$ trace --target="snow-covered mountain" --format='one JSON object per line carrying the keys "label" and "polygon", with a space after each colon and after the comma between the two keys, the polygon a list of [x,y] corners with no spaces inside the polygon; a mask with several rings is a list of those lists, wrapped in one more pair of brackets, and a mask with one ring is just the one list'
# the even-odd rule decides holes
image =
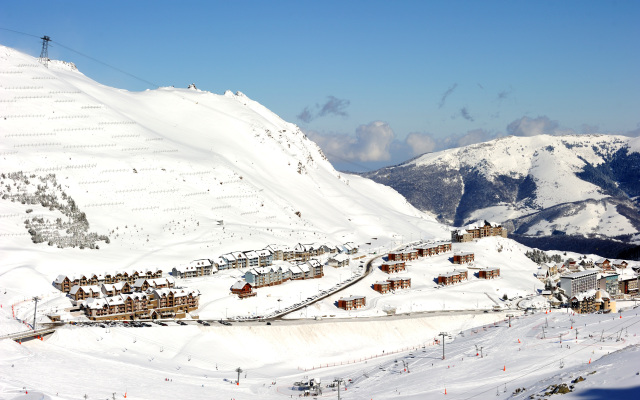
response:
{"label": "snow-covered mountain", "polygon": [[386,168],[362,175],[394,188],[418,208],[436,216],[438,220],[458,226],[480,219],[500,221],[507,224],[515,234],[538,237],[561,234],[611,238],[637,235],[640,228],[640,153],[640,138],[605,135],[585,135],[555,136],[542,135],[530,137],[505,137],[488,142],[424,155],[397,166]]}
{"label": "snow-covered mountain", "polygon": [[447,237],[446,229],[410,204],[394,190],[361,177],[341,174],[334,170],[317,145],[308,139],[296,125],[287,122],[240,92],[218,95],[196,89],[163,88],[136,93],[104,86],[86,77],[71,63],[51,61],[47,68],[34,58],[7,47],[0,47],[0,170],[2,174],[0,213],[2,217],[0,249],[4,262],[35,266],[44,258],[55,265],[91,265],[98,270],[144,263],[169,266],[201,257],[214,257],[227,251],[258,249],[272,243],[291,245],[316,242],[335,243],[371,241],[371,237],[389,238],[425,230],[435,237]]}

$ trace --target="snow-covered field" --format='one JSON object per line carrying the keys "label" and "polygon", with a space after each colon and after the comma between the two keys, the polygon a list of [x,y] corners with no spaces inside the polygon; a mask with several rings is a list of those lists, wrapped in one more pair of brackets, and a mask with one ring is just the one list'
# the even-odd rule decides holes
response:
{"label": "snow-covered field", "polygon": [[[111,327],[107,328],[67,326],[43,341],[37,340],[20,343],[0,341],[2,374],[0,398],[21,398],[81,399],[85,394],[90,398],[111,399],[113,393],[119,398],[142,399],[177,398],[254,399],[277,399],[298,396],[300,392],[292,389],[293,383],[308,377],[322,380],[323,387],[339,376],[349,383],[340,396],[346,399],[419,399],[441,397],[460,399],[475,398],[540,398],[551,384],[569,383],[580,376],[587,380],[575,384],[575,398],[618,398],[617,393],[637,395],[640,385],[638,352],[640,325],[637,309],[629,309],[618,315],[575,315],[558,311],[511,318],[511,329],[504,313],[440,316],[399,319],[360,320],[349,322],[313,321],[303,324],[244,325],[240,322],[228,327],[217,324],[207,328],[199,325],[141,328]],[[442,330],[452,336],[445,341],[446,360],[442,360],[442,346],[434,343]],[[325,387],[322,397],[337,398],[337,392]],[[243,368],[239,386],[235,384],[237,367]],[[525,388],[522,394],[510,397],[517,388]],[[408,363],[408,372],[404,371],[403,361]]]}

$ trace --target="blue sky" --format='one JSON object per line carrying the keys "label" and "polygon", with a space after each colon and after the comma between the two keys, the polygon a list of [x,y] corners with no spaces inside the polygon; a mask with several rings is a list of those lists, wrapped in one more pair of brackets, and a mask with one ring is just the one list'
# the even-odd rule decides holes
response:
{"label": "blue sky", "polygon": [[611,133],[637,135],[640,125],[640,1],[299,1],[48,1],[3,1],[0,24],[0,43],[39,56],[40,42],[37,38],[8,31],[13,30],[38,36],[47,35],[53,39],[49,57],[75,62],[81,71],[102,84],[141,91],[151,86],[66,49],[63,45],[160,86],[196,84],[198,88],[221,94],[226,90],[241,91],[266,106],[288,121],[296,123],[323,148],[338,169],[359,170],[395,164],[420,153],[481,141],[509,134]]}

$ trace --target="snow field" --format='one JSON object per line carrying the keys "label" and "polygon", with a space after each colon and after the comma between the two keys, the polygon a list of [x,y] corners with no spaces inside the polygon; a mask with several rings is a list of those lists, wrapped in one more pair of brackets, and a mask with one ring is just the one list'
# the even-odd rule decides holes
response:
{"label": "snow field", "polygon": [[[43,341],[28,341],[21,345],[10,341],[0,341],[4,386],[15,391],[23,386],[54,398],[79,399],[86,393],[95,398],[108,398],[112,392],[134,399],[172,398],[196,398],[277,399],[291,393],[291,384],[305,376],[321,379],[325,385],[337,376],[352,380],[341,398],[412,399],[443,396],[446,387],[447,398],[462,399],[508,398],[516,388],[526,388],[520,399],[542,391],[551,383],[560,383],[581,375],[587,379],[585,385],[577,384],[576,390],[602,386],[600,374],[586,375],[600,367],[596,360],[622,349],[627,349],[617,355],[620,364],[629,367],[606,375],[619,381],[621,376],[630,379],[625,370],[635,371],[640,367],[633,348],[639,344],[640,322],[636,309],[628,309],[620,315],[574,315],[561,311],[513,317],[510,329],[504,313],[479,314],[472,318],[462,315],[366,321],[362,320],[340,323],[323,321],[290,325],[244,325],[202,327],[198,325],[143,328],[65,327]],[[445,343],[446,360],[442,360],[442,346],[433,344],[441,330],[453,335]],[[336,367],[317,368],[319,364],[344,363],[375,355],[379,357]],[[382,356],[381,351],[392,352],[395,345],[413,348],[405,352]],[[238,366],[247,372],[242,374],[239,386],[233,384]],[[298,369],[304,362],[315,369],[304,371]],[[337,394],[327,389],[323,397],[335,398]],[[476,356],[476,345],[481,346],[483,357]],[[402,360],[408,363],[409,373],[404,371]],[[623,385],[633,386],[633,380]]]}

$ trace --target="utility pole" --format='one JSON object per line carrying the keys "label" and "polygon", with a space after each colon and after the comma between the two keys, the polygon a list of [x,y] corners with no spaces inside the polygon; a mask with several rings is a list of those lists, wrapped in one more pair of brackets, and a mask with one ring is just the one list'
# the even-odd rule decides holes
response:
{"label": "utility pole", "polygon": [[42,63],[48,68],[48,63],[49,59],[48,54],[48,44],[51,39],[47,36],[42,36],[44,37],[39,38],[43,40],[41,54],[39,60]]}
{"label": "utility pole", "polygon": [[243,371],[239,366],[235,371],[238,373],[237,384],[238,385],[239,385],[240,375]]}
{"label": "utility pole", "polygon": [[37,296],[34,296],[33,299],[35,301],[34,312],[33,329],[35,332],[36,328],[36,317],[37,307],[37,303],[39,299]]}
{"label": "utility pole", "polygon": [[340,383],[342,382],[342,378],[335,378],[334,381],[335,382],[337,383],[338,389],[338,400],[340,400],[341,396],[340,398]]}
{"label": "utility pole", "polygon": [[442,332],[437,336],[442,336],[443,355],[442,358],[444,361],[445,357],[445,336],[448,336],[448,333],[444,332]]}

